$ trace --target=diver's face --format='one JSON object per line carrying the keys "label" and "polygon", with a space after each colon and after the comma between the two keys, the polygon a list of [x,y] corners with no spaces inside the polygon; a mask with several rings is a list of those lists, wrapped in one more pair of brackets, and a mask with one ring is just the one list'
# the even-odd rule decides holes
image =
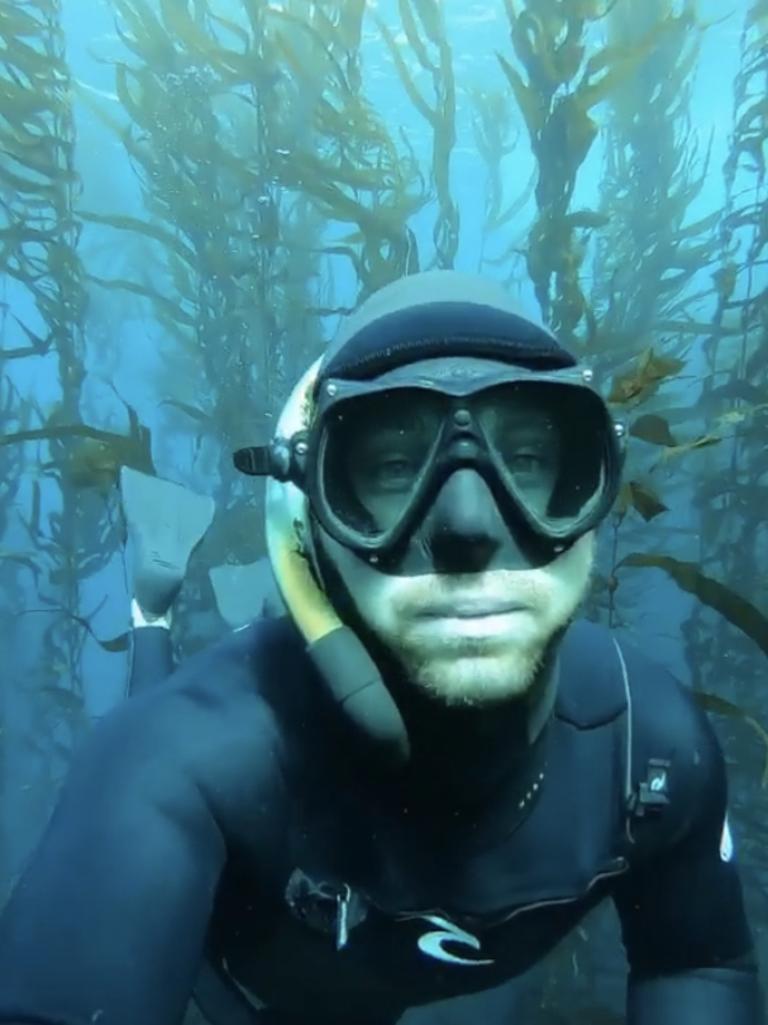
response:
{"label": "diver's face", "polygon": [[484,387],[494,362],[447,357],[408,366],[408,380],[445,378],[478,383],[469,400],[470,419],[461,402],[446,421],[446,397],[428,390],[385,390],[343,410],[336,423],[335,500],[344,508],[360,510],[362,522],[374,532],[391,530],[403,521],[437,444],[451,445],[457,466],[443,481],[394,565],[369,563],[318,528],[319,540],[338,571],[362,621],[400,663],[409,681],[448,704],[488,705],[524,695],[533,685],[554,637],[568,624],[588,590],[595,541],[592,532],[555,556],[521,516],[517,522],[500,511],[488,471],[471,464],[476,426],[530,517],[544,517],[555,495],[561,462],[574,456],[559,418],[560,404],[534,389]]}
{"label": "diver's face", "polygon": [[[536,567],[493,568],[493,563],[467,571],[421,573],[409,576],[387,574],[368,564],[323,532],[322,544],[333,561],[363,621],[401,664],[410,682],[449,705],[490,705],[524,695],[531,687],[553,636],[570,622],[588,589],[594,558],[594,532],[588,533],[548,564]],[[461,535],[451,539],[458,560]]]}

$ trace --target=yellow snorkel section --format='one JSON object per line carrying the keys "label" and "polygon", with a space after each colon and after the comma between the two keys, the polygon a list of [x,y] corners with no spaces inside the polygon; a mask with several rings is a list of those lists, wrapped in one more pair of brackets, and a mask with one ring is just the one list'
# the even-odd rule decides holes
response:
{"label": "yellow snorkel section", "polygon": [[[266,487],[266,539],[269,558],[278,587],[288,611],[307,644],[308,653],[335,700],[344,711],[358,736],[389,768],[397,768],[408,760],[410,747],[406,729],[399,711],[373,660],[356,634],[341,621],[312,571],[312,538],[309,519],[310,511],[307,497],[295,484],[268,477]],[[304,374],[291,393],[276,425],[276,438],[288,438],[309,428],[312,415],[312,396],[321,362],[319,358]]]}
{"label": "yellow snorkel section", "polygon": [[[267,478],[266,489],[266,542],[271,565],[283,599],[294,621],[308,644],[312,645],[343,625],[325,596],[318,586],[310,568],[309,549],[311,543],[306,496],[295,484]],[[276,436],[287,438],[308,428],[311,414],[312,392],[321,362],[319,358],[305,373],[294,388],[277,423]]]}

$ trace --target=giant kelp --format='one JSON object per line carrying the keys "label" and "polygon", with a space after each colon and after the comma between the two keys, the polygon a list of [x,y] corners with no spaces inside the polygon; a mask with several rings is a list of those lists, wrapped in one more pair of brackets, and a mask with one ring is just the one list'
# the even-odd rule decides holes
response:
{"label": "giant kelp", "polygon": [[[768,333],[768,286],[764,268],[768,249],[768,197],[766,193],[765,145],[768,138],[768,3],[756,0],[745,11],[740,41],[740,67],[733,86],[733,125],[728,157],[724,166],[725,204],[719,224],[720,262],[712,277],[717,297],[714,315],[703,346],[707,370],[700,400],[730,426],[729,438],[695,483],[694,500],[699,530],[699,560],[702,565],[716,568],[720,579],[737,582],[742,609],[757,606],[762,617],[762,635],[748,631],[734,635],[726,623],[733,617],[713,618],[702,605],[696,608],[683,626],[686,654],[696,685],[710,691],[718,686],[722,672],[722,654],[726,649],[733,696],[741,707],[752,707],[755,699],[754,644],[766,637],[764,564],[768,555],[764,513],[765,479],[768,472],[765,438],[768,427],[768,362],[766,344]],[[747,801],[740,808],[757,843],[766,843],[765,827]]]}
{"label": "giant kelp", "polygon": [[599,126],[593,115],[594,108],[608,99],[656,49],[668,30],[667,20],[657,21],[648,31],[635,37],[629,46],[613,43],[597,48],[590,42],[590,28],[616,6],[599,0],[504,0],[515,63],[502,53],[497,56],[522,114],[537,167],[536,201],[537,216],[528,238],[526,253],[528,272],[543,314],[567,344],[575,343],[577,330],[588,320],[588,306],[581,287],[580,270],[585,256],[584,237],[606,222],[599,211],[571,208],[578,173],[598,136]]}
{"label": "giant kelp", "polygon": [[0,11],[0,36],[3,42],[0,82],[0,272],[17,282],[20,291],[28,293],[45,327],[33,327],[11,311],[10,315],[28,347],[4,346],[2,359],[45,354],[54,348],[62,354],[60,372],[73,377],[75,393],[82,370],[76,357],[74,330],[81,317],[84,298],[76,252],[78,229],[73,213],[73,196],[78,184],[74,163],[74,140],[68,89],[69,77],[63,50],[63,38],[59,24],[60,4],[54,0],[28,0],[12,6],[4,5]]}
{"label": "giant kelp", "polygon": [[[598,237],[588,315],[590,324],[583,350],[603,376],[613,375],[607,398],[629,425],[630,445],[625,484],[616,511],[607,597],[609,623],[615,620],[618,581],[615,563],[622,543],[636,548],[639,528],[667,512],[673,499],[661,486],[660,472],[674,457],[718,444],[722,434],[701,423],[700,412],[689,407],[676,410],[670,398],[690,374],[690,352],[698,329],[690,312],[702,302],[701,288],[690,288],[696,277],[716,256],[716,213],[692,219],[688,213],[701,191],[709,165],[690,123],[691,74],[696,62],[701,36],[692,2],[678,7],[666,0],[653,0],[644,6],[617,3],[608,14],[609,49],[626,54],[638,40],[656,39],[656,47],[635,64],[631,74],[617,83],[608,100],[605,139],[605,173],[601,183],[600,210],[607,220]],[[696,455],[677,465],[676,484],[683,482],[679,467],[696,467]],[[648,526],[642,527],[645,544],[651,544]]]}
{"label": "giant kelp", "polygon": [[[276,5],[244,4],[239,22],[226,21],[200,3],[191,12],[183,5],[122,2],[116,4],[121,35],[140,61],[117,65],[116,90],[131,121],[122,135],[145,189],[151,222],[108,217],[111,226],[141,232],[165,246],[174,265],[173,287],[190,302],[168,304],[166,296],[147,289],[167,329],[198,327],[194,282],[188,281],[189,270],[214,280],[219,293],[236,281],[244,301],[258,280],[280,285],[278,263],[288,268],[288,255],[313,248],[305,227],[288,240],[291,225],[297,199],[309,199],[325,219],[354,227],[349,236],[321,250],[350,258],[366,291],[413,267],[413,243],[406,221],[423,200],[409,191],[416,177],[408,159],[399,153],[360,90],[358,50],[363,6],[359,4]],[[228,211],[223,203],[210,203],[224,191],[234,198]]]}
{"label": "giant kelp", "polygon": [[[484,193],[484,212],[477,266],[478,272],[500,268],[505,275],[505,281],[509,286],[515,278],[516,270],[515,264],[524,258],[525,238],[516,227],[521,213],[532,197],[537,175],[536,170],[522,188],[520,181],[509,182],[504,172],[504,166],[512,156],[519,152],[520,133],[513,121],[514,102],[507,89],[475,88],[467,89],[468,98],[472,105],[472,128],[477,156],[483,161],[486,177]],[[495,236],[504,238],[502,253],[491,257],[485,254]],[[510,202],[506,198],[506,192],[514,187],[514,195]]]}
{"label": "giant kelp", "polygon": [[438,205],[438,214],[433,232],[435,251],[435,266],[452,269],[458,246],[460,222],[459,211],[453,197],[450,178],[452,153],[456,139],[456,91],[453,68],[452,52],[448,40],[443,12],[438,0],[398,0],[398,8],[404,33],[420,68],[430,75],[435,102],[430,103],[420,90],[391,32],[382,20],[378,21],[381,33],[388,46],[399,77],[413,105],[426,121],[432,134],[431,180],[435,188]]}
{"label": "giant kelp", "polygon": [[[79,228],[74,208],[78,189],[69,73],[60,21],[60,4],[54,0],[31,0],[0,10],[0,35],[3,41],[0,81],[3,103],[0,115],[0,208],[3,244],[0,271],[11,283],[16,309],[26,311],[23,316],[11,313],[16,336],[29,344],[8,344],[10,323],[6,319],[1,359],[54,357],[60,391],[57,414],[60,424],[80,430],[80,401],[85,372],[82,326],[86,300],[77,248]],[[105,563],[110,549],[90,550],[84,538],[108,540],[109,526],[100,509],[85,508],[78,483],[55,473],[54,510],[47,516],[47,535],[37,534],[38,551],[48,554],[56,574],[48,576],[64,593],[58,601],[73,611],[77,608],[80,581]],[[34,440],[55,445],[54,435],[48,428],[52,415],[37,412],[37,425],[25,424],[30,433],[12,431],[13,418],[5,418],[2,444]],[[82,638],[73,634],[70,624],[53,624],[46,643],[67,648],[70,675],[77,686],[77,665]],[[38,407],[26,405],[25,419]],[[38,490],[32,514],[40,502]]]}
{"label": "giant kelp", "polygon": [[[77,359],[66,360],[73,347],[72,314],[83,293],[78,288],[78,270],[74,249],[77,231],[72,219],[70,187],[74,179],[71,129],[66,94],[67,77],[58,28],[58,3],[25,3],[12,8],[6,4],[0,11],[0,35],[3,45],[0,78],[0,274],[16,283],[15,294],[27,294],[44,325],[41,329],[31,317],[21,318],[9,308],[3,318],[3,361],[35,355],[44,355],[58,344],[62,347],[62,373],[76,373]],[[13,334],[26,344],[12,343]]]}
{"label": "giant kelp", "polygon": [[[0,361],[8,376],[3,421],[3,464],[27,475],[29,448],[20,449],[20,442],[38,441],[38,450],[53,454],[54,437],[46,427],[51,415],[40,410],[35,396],[23,395],[13,384],[15,362],[26,358],[49,370],[58,388],[58,422],[78,426],[85,371],[82,326],[85,304],[82,270],[77,251],[79,229],[75,208],[79,179],[75,164],[75,138],[70,86],[59,0],[24,0],[0,6],[0,269],[12,307],[4,317]],[[48,613],[36,635],[40,654],[36,670],[28,676],[10,676],[4,713],[11,716],[21,691],[33,707],[32,727],[19,732],[16,753],[27,743],[25,773],[35,778],[34,797],[25,798],[25,822],[43,819],[50,795],[50,773],[57,768],[62,740],[82,723],[61,707],[55,715],[42,690],[61,676],[71,701],[76,703],[82,684],[80,664],[85,635],[77,621],[82,581],[109,559],[114,545],[109,517],[87,501],[78,485],[54,468],[50,485],[44,489],[39,479],[4,486],[2,498],[25,495],[29,513],[19,511],[12,527],[27,530],[35,556],[6,551],[0,569],[6,582],[11,568],[31,571],[15,589],[16,601],[24,594],[25,613],[29,613],[30,593]],[[16,834],[3,849],[15,857]],[[31,747],[41,756],[37,762],[28,760]]]}
{"label": "giant kelp", "polygon": [[[766,216],[766,172],[764,152],[768,131],[768,106],[765,99],[768,82],[768,5],[754,2],[746,13],[741,38],[741,66],[734,82],[732,135],[729,155],[724,168],[726,202],[720,222],[720,266],[713,275],[717,297],[712,326],[704,345],[709,375],[704,387],[704,396],[711,404],[720,403],[724,418],[735,427],[726,472],[719,475],[717,492],[710,489],[699,499],[705,521],[704,536],[706,543],[723,545],[713,532],[712,500],[720,501],[723,513],[734,513],[731,524],[744,536],[758,543],[761,516],[751,482],[760,481],[768,470],[765,451],[767,358],[765,342],[768,323],[768,284],[763,270],[768,254],[768,230]],[[726,561],[741,557],[743,566],[762,555],[758,546],[748,551],[742,544],[738,551],[721,551]]]}
{"label": "giant kelp", "polygon": [[[612,213],[597,265],[595,355],[606,367],[638,345],[652,344],[669,361],[671,373],[659,382],[647,353],[629,360],[629,370],[617,368],[610,397],[630,419],[633,444],[627,480],[614,516],[611,565],[603,581],[603,598],[613,622],[629,622],[629,584],[640,567],[661,570],[694,600],[681,625],[686,660],[699,701],[709,712],[746,725],[759,736],[760,746],[744,747],[744,729],[722,731],[727,756],[738,754],[732,761],[733,813],[751,845],[764,848],[767,833],[756,808],[755,787],[768,785],[764,750],[766,731],[757,711],[762,695],[755,688],[755,658],[765,649],[768,627],[764,579],[759,569],[768,554],[764,530],[765,438],[768,389],[765,341],[768,320],[764,271],[766,232],[765,168],[761,155],[768,128],[764,101],[767,80],[768,7],[758,2],[746,12],[741,41],[741,68],[734,83],[733,135],[725,168],[725,208],[691,217],[685,212],[700,196],[708,167],[707,150],[697,158],[697,144],[687,107],[698,40],[693,33],[679,33],[676,53],[666,48],[667,73],[648,75],[645,93],[652,99],[639,112],[633,95],[624,97],[611,131],[622,134],[625,121],[632,146],[608,151],[615,164],[605,179],[603,200]],[[632,32],[632,18],[648,16],[649,5],[625,8],[618,29]],[[620,581],[623,614],[616,605]],[[681,500],[690,514],[681,517]]]}
{"label": "giant kelp", "polygon": [[306,131],[302,138],[282,125],[278,107],[273,108],[276,138],[283,136],[279,182],[309,198],[330,225],[337,222],[348,227],[343,237],[323,246],[326,254],[349,257],[359,282],[361,297],[399,276],[420,268],[416,239],[407,221],[424,205],[427,196],[412,149],[397,146],[381,116],[366,97],[362,81],[360,46],[365,5],[361,0],[348,4],[334,1],[309,5],[293,2],[268,11],[267,29],[273,51],[284,60],[285,84],[291,95],[316,99],[305,113]]}
{"label": "giant kelp", "polygon": [[[112,234],[132,233],[154,246],[160,273],[147,280],[136,267],[129,279],[90,275],[102,288],[144,296],[160,329],[162,408],[180,413],[179,426],[196,434],[195,456],[214,443],[219,471],[209,485],[216,494],[220,511],[211,533],[209,556],[222,562],[236,555],[247,561],[261,551],[260,517],[240,493],[238,503],[228,450],[255,425],[266,424],[290,371],[285,362],[283,312],[308,307],[307,283],[317,274],[310,254],[314,235],[308,223],[282,195],[278,175],[284,139],[274,139],[268,101],[276,102],[281,80],[266,38],[262,5],[252,5],[237,22],[220,16],[208,4],[148,3],[141,0],[115,0],[116,28],[128,52],[115,66],[115,88],[123,110],[123,122],[108,118],[119,133],[141,189],[144,215],[85,213],[86,219]],[[304,282],[290,276],[289,224],[301,231],[306,273]],[[233,504],[248,530],[233,530],[227,511]],[[311,345],[312,331],[304,330]]]}
{"label": "giant kelp", "polygon": [[[691,221],[688,212],[701,190],[709,164],[689,123],[691,76],[696,60],[700,35],[692,2],[677,6],[665,0],[636,4],[569,3],[549,0],[521,4],[506,0],[515,60],[525,76],[501,53],[499,59],[527,128],[537,166],[537,214],[527,249],[528,271],[543,311],[563,339],[592,362],[603,379],[613,375],[607,398],[630,423],[630,436],[646,445],[631,445],[628,478],[620,500],[613,530],[632,528],[625,514],[634,509],[646,524],[668,508],[649,472],[676,456],[719,443],[719,430],[705,431],[696,416],[668,409],[671,385],[685,373],[692,336],[701,329],[690,313],[703,295],[690,287],[697,273],[715,258],[717,212]],[[600,103],[605,112],[604,167],[598,210],[571,210],[578,173],[600,131],[593,111]],[[613,621],[618,577],[611,571],[607,598],[609,621]],[[608,41],[596,47],[593,30],[600,23],[607,27]],[[583,290],[590,270],[594,273],[592,291]],[[585,243],[592,232],[599,241],[590,249]]]}
{"label": "giant kelp", "polygon": [[694,4],[689,0],[679,9],[667,0],[653,0],[645,5],[616,4],[608,20],[613,48],[628,49],[637,38],[656,37],[655,48],[611,94],[606,135],[606,170],[601,186],[600,210],[606,217],[606,226],[599,236],[595,281],[591,297],[597,322],[605,339],[591,338],[603,350],[609,342],[613,366],[637,354],[638,347],[651,331],[660,333],[665,345],[674,345],[678,357],[691,342],[691,334],[700,329],[691,313],[702,303],[702,291],[689,287],[699,273],[715,260],[717,211],[692,220],[689,212],[702,191],[709,165],[707,152],[700,153],[700,142],[690,119],[692,76],[700,49],[702,30],[696,23]]}
{"label": "giant kelp", "polygon": [[[631,416],[630,434],[646,444],[635,449],[613,529],[623,526],[625,543],[634,545],[625,515],[633,507],[647,523],[666,511],[684,486],[711,498],[727,489],[721,472],[729,450],[757,443],[765,414],[764,392],[749,377],[747,366],[760,337],[738,328],[729,301],[735,285],[733,256],[726,243],[718,255],[718,230],[722,239],[733,219],[732,210],[691,219],[686,212],[701,192],[708,166],[706,154],[697,159],[697,143],[689,119],[690,75],[698,50],[698,35],[687,30],[694,13],[688,4],[649,67],[638,69],[642,95],[650,99],[638,110],[636,89],[620,89],[612,101],[615,111],[610,131],[615,143],[608,148],[609,168],[603,186],[603,204],[611,214],[611,225],[602,235],[595,290],[596,341],[612,343],[600,358],[609,368],[649,337],[659,338],[668,365],[666,374],[657,374],[647,352],[615,377],[609,398]],[[701,566],[716,566],[724,517],[730,509],[691,524],[688,545],[698,543]],[[624,40],[647,30],[655,7],[617,7],[612,15],[613,32]],[[700,392],[697,400],[678,405],[665,396],[679,389],[686,373],[686,388]],[[657,541],[652,530],[644,535],[645,546],[665,548],[666,527],[662,520]],[[746,595],[728,592],[733,622]],[[737,135],[745,121],[754,128],[754,103],[746,120],[737,110],[734,119]],[[716,307],[712,325],[705,323],[699,311],[705,301]],[[701,365],[700,351],[709,356],[706,373],[692,378],[690,366]],[[736,141],[726,166],[727,190],[734,156],[746,149]],[[654,16],[670,18],[671,5],[657,2]],[[750,276],[756,253],[745,253],[745,277]],[[690,457],[674,463],[674,475],[661,473],[678,454]],[[730,517],[730,531],[741,532],[741,515]],[[664,377],[679,381],[676,387],[659,389]],[[718,350],[725,358],[722,370],[711,357]],[[705,588],[695,591],[702,602],[709,605]],[[686,623],[686,631],[694,628],[699,612]],[[741,359],[733,361],[734,345],[741,349]],[[614,601],[616,577],[612,575],[611,609]],[[737,96],[743,88],[742,73],[736,83]],[[692,659],[698,675],[703,659]],[[656,565],[669,556],[655,553]],[[633,260],[633,253],[642,253],[640,265]],[[723,599],[716,608],[724,612]]]}
{"label": "giant kelp", "polygon": [[148,281],[136,267],[130,278],[91,273],[91,280],[103,288],[145,297],[164,336],[159,353],[165,365],[163,407],[181,414],[180,425],[197,433],[196,454],[212,444],[218,447],[217,515],[198,562],[253,561],[263,546],[259,500],[250,483],[233,477],[229,452],[234,445],[266,437],[290,383],[319,348],[322,318],[340,311],[329,286],[334,265],[349,259],[361,295],[419,266],[409,219],[427,198],[411,151],[398,147],[362,90],[360,52],[364,3],[243,3],[225,19],[214,4],[115,0],[116,27],[127,54],[115,64],[115,87],[124,118],[104,117],[119,134],[142,191],[144,214],[82,214],[105,231],[138,235],[155,248],[161,272]]}

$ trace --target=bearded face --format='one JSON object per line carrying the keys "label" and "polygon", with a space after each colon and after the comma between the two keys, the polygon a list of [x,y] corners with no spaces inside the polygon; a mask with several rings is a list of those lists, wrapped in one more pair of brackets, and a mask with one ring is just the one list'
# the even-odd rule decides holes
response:
{"label": "bearded face", "polygon": [[468,573],[429,573],[413,576],[391,575],[376,569],[323,533],[320,538],[323,548],[335,566],[362,620],[402,667],[409,682],[449,705],[487,706],[524,695],[532,686],[554,636],[570,622],[588,591],[594,560],[594,532],[589,532],[552,561],[538,568],[490,569]]}

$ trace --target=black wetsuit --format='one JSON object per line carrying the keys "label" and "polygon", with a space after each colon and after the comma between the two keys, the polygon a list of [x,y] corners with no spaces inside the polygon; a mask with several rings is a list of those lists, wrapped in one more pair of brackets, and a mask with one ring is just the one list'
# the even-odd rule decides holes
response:
{"label": "black wetsuit", "polygon": [[[342,723],[307,661],[298,633],[287,619],[258,622],[191,660],[161,686],[128,700],[89,735],[74,764],[49,827],[0,921],[0,1022],[36,1022],[60,1025],[177,1025],[196,982],[202,951],[247,993],[269,1005],[268,1022],[390,1025],[408,1008],[488,990],[525,973],[597,903],[610,895],[617,905],[631,972],[628,1021],[650,1025],[752,1025],[763,1020],[737,870],[721,842],[727,798],[723,759],[710,725],[681,686],[637,651],[616,645],[608,631],[584,622],[573,624],[563,641],[557,708],[536,750],[544,776],[528,816],[509,834],[511,782],[489,795],[484,809],[454,809],[439,780],[386,784],[349,753]],[[495,1025],[493,1018],[464,999],[462,1022]]]}

